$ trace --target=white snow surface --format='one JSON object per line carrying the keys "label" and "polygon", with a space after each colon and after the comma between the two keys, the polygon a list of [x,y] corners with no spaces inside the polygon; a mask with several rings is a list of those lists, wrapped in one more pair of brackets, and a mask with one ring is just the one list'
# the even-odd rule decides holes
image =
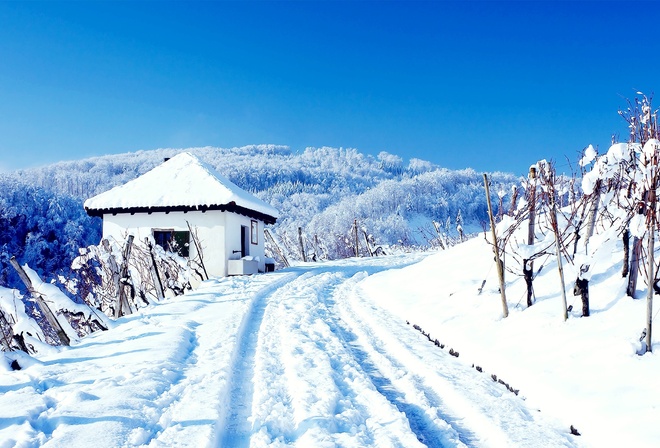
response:
{"label": "white snow surface", "polygon": [[[314,447],[546,447],[659,446],[660,361],[656,353],[637,356],[638,338],[645,316],[646,301],[628,298],[616,264],[620,261],[620,246],[603,256],[611,262],[595,264],[591,280],[592,317],[579,318],[579,302],[565,323],[562,318],[556,267],[550,260],[536,262],[546,265],[535,281],[536,303],[528,309],[524,306],[522,278],[506,278],[510,315],[503,319],[492,253],[482,237],[431,255],[413,254],[302,265],[263,275],[212,279],[185,296],[169,299],[118,320],[110,331],[94,333],[68,347],[35,359],[13,353],[24,370],[8,371],[8,362],[0,365],[0,447],[123,447],[127,446]],[[520,392],[517,396],[490,376],[495,375]],[[484,277],[487,284],[480,295],[478,289]],[[417,323],[430,337],[412,328]],[[582,434],[570,435],[571,424]],[[429,342],[437,338],[444,348]],[[660,350],[656,336],[653,349]]]}
{"label": "white snow surface", "polygon": [[233,202],[240,206],[277,218],[278,214],[277,210],[268,204],[237,186],[210,166],[188,152],[182,152],[137,178],[86,200],[84,204],[85,209],[100,210],[118,208],[187,206],[192,207],[223,205]]}

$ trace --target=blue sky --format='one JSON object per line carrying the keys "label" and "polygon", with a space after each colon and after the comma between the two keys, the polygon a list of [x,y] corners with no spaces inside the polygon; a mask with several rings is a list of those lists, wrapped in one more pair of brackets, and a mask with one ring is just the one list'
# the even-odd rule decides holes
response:
{"label": "blue sky", "polygon": [[192,2],[130,1],[104,2],[0,2],[0,169],[15,169],[98,155],[164,147],[216,146],[227,147],[263,143],[285,144],[297,151],[309,146],[352,147],[376,156],[380,151],[428,160],[445,167],[521,173],[540,158],[555,159],[560,167],[591,143],[606,151],[613,133],[625,140],[626,125],[616,112],[639,90],[652,95],[660,78],[658,34],[655,30],[660,4],[653,2],[525,2],[400,2],[340,1]]}

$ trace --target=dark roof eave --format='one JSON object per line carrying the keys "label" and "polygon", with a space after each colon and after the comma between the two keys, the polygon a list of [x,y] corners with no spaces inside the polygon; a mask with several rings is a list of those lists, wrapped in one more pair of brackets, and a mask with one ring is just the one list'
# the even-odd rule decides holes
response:
{"label": "dark roof eave", "polygon": [[243,207],[232,202],[228,204],[192,206],[155,206],[149,207],[107,208],[101,209],[84,207],[89,216],[98,217],[102,217],[106,214],[128,214],[145,213],[149,214],[154,213],[186,212],[193,211],[200,211],[205,212],[211,210],[227,211],[263,221],[266,224],[274,224],[277,218],[267,214]]}

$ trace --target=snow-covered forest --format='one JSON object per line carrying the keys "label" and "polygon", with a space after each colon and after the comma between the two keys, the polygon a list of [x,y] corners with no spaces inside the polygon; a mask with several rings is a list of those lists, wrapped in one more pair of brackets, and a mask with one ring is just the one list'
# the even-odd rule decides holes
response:
{"label": "snow-covered forest", "polygon": [[[255,145],[228,149],[210,147],[186,149],[214,167],[239,186],[270,203],[280,211],[280,218],[272,230],[279,242],[295,259],[298,239],[298,226],[302,228],[311,258],[334,259],[354,255],[351,233],[355,219],[374,245],[387,246],[397,245],[405,249],[428,248],[437,243],[438,237],[450,243],[458,237],[457,224],[471,231],[479,230],[486,219],[486,205],[481,175],[470,169],[451,171],[416,158],[406,162],[398,156],[382,152],[375,158],[353,149],[309,148],[301,153],[294,153],[287,147],[271,145]],[[87,217],[81,204],[85,199],[137,177],[184,149],[158,149],[65,162],[0,175],[0,285],[17,287],[16,278],[8,263],[12,255],[47,278],[67,273],[78,248],[100,243],[101,219]],[[495,172],[491,178],[507,204],[512,186],[517,183],[516,176]]]}

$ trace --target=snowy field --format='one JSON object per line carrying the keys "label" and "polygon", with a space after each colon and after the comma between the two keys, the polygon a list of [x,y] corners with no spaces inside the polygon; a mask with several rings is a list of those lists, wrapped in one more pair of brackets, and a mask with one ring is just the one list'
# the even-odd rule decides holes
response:
{"label": "snowy field", "polygon": [[[645,301],[627,298],[616,264],[618,251],[614,251],[613,263],[595,268],[591,283],[592,317],[578,318],[579,298],[568,321],[563,322],[556,267],[549,261],[535,282],[537,303],[525,309],[523,279],[507,278],[510,316],[503,320],[492,254],[481,237],[443,252],[348,260],[300,266],[264,275],[211,280],[184,297],[168,300],[117,321],[113,329],[87,337],[73,346],[35,359],[17,357],[24,370],[11,371],[6,363],[0,363],[0,447],[81,447],[168,446],[431,447],[594,447],[611,446],[648,447],[660,445],[660,410],[659,363],[657,354],[636,355],[645,315]],[[415,323],[445,346],[441,349],[413,327]],[[520,393],[514,394],[490,376],[495,375]],[[485,277],[487,281],[482,294],[477,291]],[[570,435],[571,424],[581,435]]]}

